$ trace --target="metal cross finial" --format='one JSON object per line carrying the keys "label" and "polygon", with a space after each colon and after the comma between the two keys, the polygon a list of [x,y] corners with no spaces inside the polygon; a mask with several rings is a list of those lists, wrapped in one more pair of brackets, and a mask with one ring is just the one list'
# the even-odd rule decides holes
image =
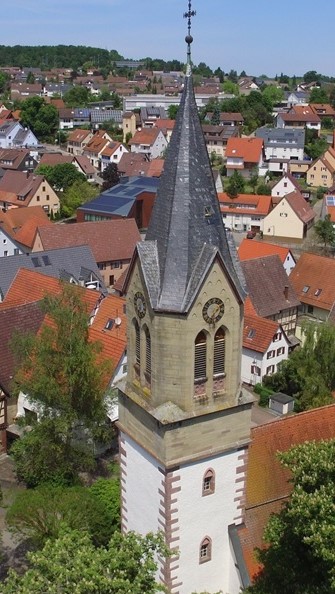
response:
{"label": "metal cross finial", "polygon": [[184,18],[188,18],[188,34],[185,38],[185,40],[188,46],[187,57],[187,61],[189,68],[191,65],[191,43],[193,42],[193,38],[191,34],[192,17],[196,16],[196,11],[192,9],[192,1],[190,0],[188,2],[188,11],[183,14]]}

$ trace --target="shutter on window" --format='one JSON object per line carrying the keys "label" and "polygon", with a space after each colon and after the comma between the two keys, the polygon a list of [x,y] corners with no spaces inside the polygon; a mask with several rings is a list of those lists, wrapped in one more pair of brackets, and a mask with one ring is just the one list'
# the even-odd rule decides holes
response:
{"label": "shutter on window", "polygon": [[206,378],[206,341],[202,339],[195,346],[195,363],[194,376],[195,380],[203,379]]}
{"label": "shutter on window", "polygon": [[135,343],[135,352],[136,364],[140,365],[140,330],[138,326],[136,326],[135,329],[136,334]]}
{"label": "shutter on window", "polygon": [[225,372],[225,337],[223,333],[221,333],[215,337],[214,348],[214,376],[222,374]]}
{"label": "shutter on window", "polygon": [[149,375],[151,375],[151,338],[149,333],[147,330],[146,335],[146,373]]}

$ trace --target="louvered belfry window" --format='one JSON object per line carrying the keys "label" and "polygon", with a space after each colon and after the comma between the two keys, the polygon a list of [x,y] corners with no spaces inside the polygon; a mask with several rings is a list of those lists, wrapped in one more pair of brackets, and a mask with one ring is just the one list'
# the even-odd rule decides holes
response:
{"label": "louvered belfry window", "polygon": [[135,362],[139,367],[141,362],[140,347],[140,329],[138,324],[136,320],[135,320],[134,324],[135,330]]}
{"label": "louvered belfry window", "polygon": [[214,342],[214,369],[213,371],[214,377],[221,375],[225,373],[225,332],[223,328],[219,328],[215,335]]}
{"label": "louvered belfry window", "polygon": [[206,370],[207,348],[207,343],[206,336],[204,332],[200,332],[197,336],[195,342],[195,358],[194,377],[195,381],[199,380],[206,379]]}
{"label": "louvered belfry window", "polygon": [[151,375],[151,340],[150,333],[147,327],[145,329],[146,353],[146,364],[145,368],[146,374]]}

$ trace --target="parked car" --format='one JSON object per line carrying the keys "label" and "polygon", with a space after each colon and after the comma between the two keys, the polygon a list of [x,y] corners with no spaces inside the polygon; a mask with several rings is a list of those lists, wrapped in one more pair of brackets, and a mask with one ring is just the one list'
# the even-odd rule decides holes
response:
{"label": "parked car", "polygon": [[257,234],[253,231],[248,231],[246,237],[248,239],[253,239],[256,235]]}

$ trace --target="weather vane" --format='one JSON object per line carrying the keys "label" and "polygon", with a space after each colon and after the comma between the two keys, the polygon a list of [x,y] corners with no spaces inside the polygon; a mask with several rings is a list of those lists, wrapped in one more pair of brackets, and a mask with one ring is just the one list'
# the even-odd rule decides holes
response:
{"label": "weather vane", "polygon": [[193,38],[191,34],[192,17],[196,16],[196,11],[192,9],[192,2],[193,1],[189,0],[188,5],[188,12],[183,13],[183,17],[188,19],[188,34],[185,38],[185,40],[188,46],[187,57],[187,61],[189,66],[191,66],[191,43],[193,42]]}

